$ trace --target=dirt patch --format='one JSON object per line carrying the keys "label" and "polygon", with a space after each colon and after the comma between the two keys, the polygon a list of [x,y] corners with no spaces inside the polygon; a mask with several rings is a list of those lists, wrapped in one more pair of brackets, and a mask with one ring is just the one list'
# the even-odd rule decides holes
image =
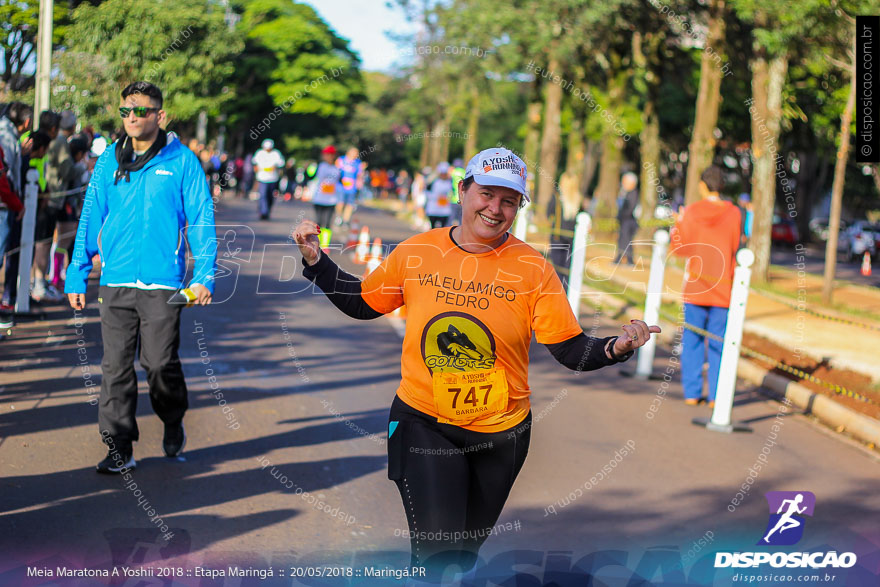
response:
{"label": "dirt patch", "polygon": [[799,357],[793,355],[792,351],[776,344],[762,337],[749,333],[743,333],[742,346],[766,355],[785,365],[801,370],[821,380],[840,386],[870,399],[873,403],[861,401],[836,392],[825,386],[798,377],[763,361],[750,357],[748,359],[760,364],[774,373],[798,382],[811,390],[826,396],[843,405],[870,417],[880,420],[880,389],[874,386],[870,377],[847,369],[833,368],[826,362],[803,354]]}

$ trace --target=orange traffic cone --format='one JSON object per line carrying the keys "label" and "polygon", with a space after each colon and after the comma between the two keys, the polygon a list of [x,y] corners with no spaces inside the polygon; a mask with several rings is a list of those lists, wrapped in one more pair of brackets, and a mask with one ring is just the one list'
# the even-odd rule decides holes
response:
{"label": "orange traffic cone", "polygon": [[354,261],[357,264],[366,264],[369,253],[369,231],[367,226],[365,225],[361,230],[356,249]]}
{"label": "orange traffic cone", "polygon": [[870,253],[866,250],[863,257],[863,261],[861,267],[861,276],[870,276],[872,272],[871,261]]}
{"label": "orange traffic cone", "polygon": [[382,261],[382,242],[380,238],[376,238],[373,242],[366,265],[364,276],[364,279],[377,268],[378,268]]}

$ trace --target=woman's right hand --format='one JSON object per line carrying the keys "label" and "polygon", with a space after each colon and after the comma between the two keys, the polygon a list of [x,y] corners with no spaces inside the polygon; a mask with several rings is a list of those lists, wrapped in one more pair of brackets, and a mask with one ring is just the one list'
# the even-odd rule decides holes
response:
{"label": "woman's right hand", "polygon": [[322,251],[321,251],[319,239],[320,228],[315,222],[308,220],[304,220],[292,231],[291,236],[298,246],[307,264],[311,266],[318,262]]}

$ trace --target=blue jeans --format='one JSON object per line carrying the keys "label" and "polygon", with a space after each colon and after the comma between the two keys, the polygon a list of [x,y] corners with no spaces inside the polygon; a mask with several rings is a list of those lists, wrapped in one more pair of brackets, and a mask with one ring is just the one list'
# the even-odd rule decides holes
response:
{"label": "blue jeans", "polygon": [[278,188],[279,182],[266,183],[262,182],[258,182],[259,202],[259,215],[268,217],[273,203],[274,193]]}
{"label": "blue jeans", "polygon": [[[703,366],[706,360],[705,337],[685,328],[682,337],[681,366],[682,370],[681,377],[685,399],[698,399],[702,397],[703,381]],[[725,333],[728,313],[728,308],[685,304],[685,322],[723,338]],[[708,400],[714,401],[717,387],[723,342],[710,339],[708,343]]]}

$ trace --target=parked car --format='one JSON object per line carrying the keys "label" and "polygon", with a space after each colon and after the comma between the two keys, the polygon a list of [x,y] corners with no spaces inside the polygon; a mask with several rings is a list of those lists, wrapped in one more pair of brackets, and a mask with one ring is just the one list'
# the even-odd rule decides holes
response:
{"label": "parked car", "polygon": [[[829,219],[825,217],[810,219],[809,228],[813,240],[824,242],[827,242],[828,238]],[[839,223],[839,235],[838,240],[840,241],[844,233],[848,227],[848,223],[841,219]]]}
{"label": "parked car", "polygon": [[774,214],[773,218],[773,222],[771,230],[771,241],[774,243],[780,243],[793,246],[799,242],[799,236],[797,227],[794,221],[789,218]]}
{"label": "parked car", "polygon": [[880,224],[874,224],[870,223],[866,220],[856,220],[845,232],[843,240],[844,244],[843,253],[846,257],[852,260],[859,260],[867,251],[872,257],[876,255],[878,243],[880,240]]}

